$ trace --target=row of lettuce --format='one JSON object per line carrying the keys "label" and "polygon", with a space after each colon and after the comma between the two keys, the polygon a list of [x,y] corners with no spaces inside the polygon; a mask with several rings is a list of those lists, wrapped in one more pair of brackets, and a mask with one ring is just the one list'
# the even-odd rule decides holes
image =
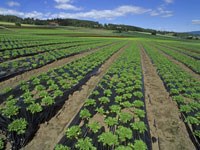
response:
{"label": "row of lettuce", "polygon": [[159,75],[163,81],[166,88],[170,94],[172,98],[177,104],[188,129],[190,133],[190,136],[198,148],[200,145],[200,80],[197,79],[192,77],[191,75],[184,71],[181,67],[177,65],[172,62],[159,52],[159,50],[153,46],[147,43],[143,44],[144,48],[150,57],[152,61],[155,65],[157,69],[157,71]]}
{"label": "row of lettuce", "polygon": [[42,45],[35,45],[31,47],[19,48],[10,50],[0,51],[0,62],[4,62],[10,60],[11,60],[22,57],[28,56],[35,55],[39,53],[42,53],[58,49],[69,48],[67,47],[77,46],[84,42],[88,41],[89,40],[79,39],[68,39],[68,40],[56,42],[55,41],[51,42],[47,42],[46,44]]}
{"label": "row of lettuce", "polygon": [[[175,49],[170,47],[162,46],[156,44],[156,48],[162,51],[168,55],[170,55],[170,56],[184,64],[192,70],[198,74],[200,74],[200,59],[196,58],[197,57],[199,57],[200,58],[200,54],[194,54],[191,52],[190,52],[183,50]],[[190,53],[190,54],[191,55],[195,55],[195,57],[190,56],[189,57],[189,54],[184,54],[185,53]],[[184,53],[179,52],[181,51],[184,51]]]}
{"label": "row of lettuce", "polygon": [[18,59],[13,59],[15,60],[8,61],[1,63],[0,64],[0,81],[2,81],[8,78],[24,72],[30,70],[38,68],[46,65],[57,60],[71,56],[83,52],[96,48],[107,45],[113,43],[113,41],[107,41],[102,40],[98,41],[86,41],[81,43],[65,44],[63,48],[59,48],[59,47],[53,50],[42,53],[38,53],[38,54],[32,56],[22,57]]}
{"label": "row of lettuce", "polygon": [[41,75],[32,77],[29,81],[23,82],[17,87],[2,95],[1,94],[0,117],[0,129],[6,134],[7,140],[9,140],[12,145],[12,149],[18,149],[26,145],[29,140],[32,139],[40,124],[50,119],[60,109],[67,99],[70,94],[79,89],[81,85],[85,84],[89,78],[97,72],[99,67],[110,57],[127,43],[125,42],[120,42],[110,47],[104,47],[97,51],[89,55],[73,61],[72,62],[55,69],[51,69],[46,73],[42,73]]}
{"label": "row of lettuce", "polygon": [[151,149],[151,141],[145,108],[144,95],[143,79],[141,65],[140,53],[140,49],[135,44],[131,43],[131,44],[123,53],[112,65],[85,102],[83,106],[77,115],[71,123],[66,129],[65,134],[58,144],[55,146],[55,150],[62,150],[75,149],[84,150],[88,149],[93,150],[101,149],[130,150],[142,150]]}
{"label": "row of lettuce", "polygon": [[157,44],[167,48],[171,50],[173,50],[186,55],[191,57],[197,60],[200,60],[200,53],[191,51],[193,49],[189,50],[186,50],[182,48],[176,47],[168,43],[167,44],[165,43],[155,43]]}
{"label": "row of lettuce", "polygon": [[[71,39],[72,41],[72,38],[54,37],[39,36],[34,35],[10,34],[12,35],[4,34],[0,35],[0,52],[3,51],[17,49],[19,49],[27,47],[34,47],[46,45],[50,43],[59,43],[64,42]],[[74,40],[77,40],[77,38],[74,38]]]}

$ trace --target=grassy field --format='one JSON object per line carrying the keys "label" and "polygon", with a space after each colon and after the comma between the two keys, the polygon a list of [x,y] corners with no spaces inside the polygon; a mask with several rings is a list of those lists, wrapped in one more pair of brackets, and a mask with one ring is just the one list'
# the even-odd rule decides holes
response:
{"label": "grassy field", "polygon": [[193,40],[185,40],[169,36],[153,35],[140,32],[127,32],[117,33],[111,30],[95,29],[76,27],[51,27],[22,25],[22,27],[16,27],[11,23],[0,22],[0,25],[6,25],[6,28],[0,28],[0,149],[38,149],[54,149],[58,150],[65,149],[132,149],[136,150],[167,149],[196,149],[200,148],[200,120],[199,116],[200,108],[200,42]]}

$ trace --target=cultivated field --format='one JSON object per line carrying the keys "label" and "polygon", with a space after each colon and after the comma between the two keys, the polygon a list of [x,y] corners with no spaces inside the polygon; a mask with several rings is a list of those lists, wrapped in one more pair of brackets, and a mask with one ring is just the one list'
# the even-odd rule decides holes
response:
{"label": "cultivated field", "polygon": [[182,40],[168,37],[156,36],[135,32],[131,33],[117,34],[110,31],[96,30],[92,30],[81,28],[74,28],[44,29],[35,27],[27,28],[12,29],[0,29],[0,149],[47,150],[66,150],[70,149],[85,150],[173,150],[191,150],[200,149],[200,44],[192,40]]}

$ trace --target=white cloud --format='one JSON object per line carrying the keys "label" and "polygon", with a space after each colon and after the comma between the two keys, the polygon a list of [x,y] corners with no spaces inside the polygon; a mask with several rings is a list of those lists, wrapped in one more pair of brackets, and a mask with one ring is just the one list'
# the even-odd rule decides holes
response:
{"label": "white cloud", "polygon": [[200,25],[200,20],[192,20],[192,24],[196,25]]}
{"label": "white cloud", "polygon": [[57,14],[53,14],[52,13],[51,18],[57,18],[55,17],[64,18],[82,18],[99,19],[115,19],[113,18],[124,16],[130,14],[143,14],[148,12],[152,10],[148,9],[145,9],[137,6],[121,6],[117,8],[112,10],[92,10],[87,12],[73,13],[66,13],[62,12]]}
{"label": "white cloud", "polygon": [[75,11],[80,10],[83,8],[81,8],[77,7],[73,5],[65,3],[62,3],[57,5],[54,7],[58,9],[69,10],[77,10]]}
{"label": "white cloud", "polygon": [[71,2],[71,0],[53,0],[57,3],[67,3]]}
{"label": "white cloud", "polygon": [[150,15],[153,16],[157,16],[166,17],[164,18],[169,17],[173,16],[173,12],[168,10],[164,10],[166,9],[162,7],[158,7],[157,9],[150,12]]}
{"label": "white cloud", "polygon": [[[49,17],[47,15],[40,12],[35,11],[24,13],[26,12],[22,12],[10,9],[0,8],[0,14],[7,15],[14,15],[24,18],[30,17],[31,18],[37,18],[44,19],[44,17]],[[50,15],[49,12],[48,14]]]}
{"label": "white cloud", "polygon": [[174,2],[174,0],[164,0],[165,2],[165,3],[169,4]]}
{"label": "white cloud", "polygon": [[72,2],[72,0],[54,0],[57,4],[56,3],[55,8],[59,9],[68,10],[74,10],[75,11],[82,10],[82,8],[78,7],[75,6],[71,4]]}
{"label": "white cloud", "polygon": [[0,14],[5,15],[14,15],[22,17],[24,14],[25,13],[14,10],[10,9],[0,8]]}
{"label": "white cloud", "polygon": [[10,1],[8,2],[7,3],[7,4],[9,7],[20,6],[20,3],[14,1]]}
{"label": "white cloud", "polygon": [[[171,15],[172,17],[173,13],[172,11],[165,10],[165,9],[160,7],[155,10],[149,9],[144,8],[142,7],[131,5],[123,5],[125,6],[120,6],[116,8],[112,9],[102,10],[93,10],[80,12],[72,13],[61,12],[55,13],[42,13],[37,11],[27,12],[22,12],[10,9],[4,8],[0,8],[0,14],[9,15],[15,15],[23,18],[30,17],[41,19],[61,18],[67,18],[86,19],[108,19],[106,20],[114,19],[118,17],[121,17],[129,15],[133,15],[148,14],[152,16],[170,17]],[[66,9],[73,9],[73,5],[72,7],[67,6],[68,8]]]}

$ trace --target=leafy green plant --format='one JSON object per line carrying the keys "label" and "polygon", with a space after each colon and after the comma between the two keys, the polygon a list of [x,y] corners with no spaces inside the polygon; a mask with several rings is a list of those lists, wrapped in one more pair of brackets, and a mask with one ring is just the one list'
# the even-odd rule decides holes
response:
{"label": "leafy green plant", "polygon": [[122,102],[122,96],[116,96],[115,98],[115,102],[118,103]]}
{"label": "leafy green plant", "polygon": [[0,150],[3,150],[4,148],[4,142],[2,138],[0,138]]}
{"label": "leafy green plant", "polygon": [[119,115],[119,121],[121,121],[123,123],[128,123],[133,117],[130,113],[126,112],[121,112]]}
{"label": "leafy green plant", "polygon": [[48,96],[48,92],[45,90],[43,90],[39,92],[39,96],[42,98],[47,97]]}
{"label": "leafy green plant", "polygon": [[88,109],[84,109],[80,111],[80,117],[85,120],[88,120],[91,116],[91,114]]}
{"label": "leafy green plant", "polygon": [[63,96],[64,93],[60,90],[55,90],[53,94],[54,96],[54,98]]}
{"label": "leafy green plant", "polygon": [[105,90],[104,89],[104,93],[106,97],[110,97],[112,95],[112,91],[109,89]]}
{"label": "leafy green plant", "polygon": [[92,139],[91,139],[88,137],[84,138],[86,139],[79,139],[76,144],[75,147],[80,150],[96,150],[96,146],[95,148],[92,144]]}
{"label": "leafy green plant", "polygon": [[105,147],[105,145],[112,146],[117,146],[119,144],[118,139],[118,137],[110,132],[106,132],[102,133],[102,134],[98,136],[98,142],[102,142]]}
{"label": "leafy green plant", "polygon": [[194,135],[198,137],[199,139],[200,137],[200,130],[195,130],[194,133]]}
{"label": "leafy green plant", "polygon": [[100,98],[99,99],[100,103],[102,104],[106,104],[111,101],[110,100],[108,97],[102,97]]}
{"label": "leafy green plant", "polygon": [[180,111],[183,112],[188,113],[192,111],[193,109],[188,105],[181,105],[180,107]]}
{"label": "leafy green plant", "polygon": [[8,131],[12,132],[16,132],[18,135],[26,133],[25,132],[26,128],[28,124],[26,120],[23,118],[19,118],[21,119],[17,119],[12,122],[8,125]]}
{"label": "leafy green plant", "polygon": [[144,106],[144,102],[140,100],[136,100],[133,102],[133,106],[137,108],[145,107]]}
{"label": "leafy green plant", "polygon": [[200,120],[192,116],[188,116],[185,120],[185,122],[189,123],[190,124],[194,124],[199,125],[200,124]]}
{"label": "leafy green plant", "polygon": [[132,134],[132,130],[128,128],[121,126],[120,125],[116,131],[116,135],[117,134],[121,142],[123,142],[127,140],[127,139],[131,139],[133,135]]}
{"label": "leafy green plant", "polygon": [[26,109],[32,113],[33,114],[38,113],[36,112],[41,112],[42,110],[42,108],[40,104],[36,103],[33,103],[26,108]]}
{"label": "leafy green plant", "polygon": [[46,89],[45,88],[43,85],[39,84],[40,85],[36,85],[34,89],[35,90],[39,92]]}
{"label": "leafy green plant", "polygon": [[108,108],[110,108],[110,112],[114,113],[119,114],[121,110],[121,107],[118,105],[113,105]]}
{"label": "leafy green plant", "polygon": [[84,106],[95,106],[96,104],[96,100],[92,99],[87,99],[85,102]]}
{"label": "leafy green plant", "polygon": [[133,95],[138,98],[141,99],[143,97],[143,93],[141,92],[134,92]]}
{"label": "leafy green plant", "polygon": [[134,149],[130,146],[125,146],[121,145],[119,146],[114,150],[131,150]]}
{"label": "leafy green plant", "polygon": [[81,133],[81,130],[79,126],[75,125],[67,129],[65,133],[67,137],[67,138],[71,139],[76,138],[74,139],[78,139],[78,137]]}
{"label": "leafy green plant", "polygon": [[140,121],[137,121],[133,123],[132,122],[131,126],[133,129],[139,131],[141,133],[145,133],[143,132],[147,131],[147,128],[144,122]]}
{"label": "leafy green plant", "polygon": [[102,107],[100,108],[96,108],[95,112],[96,110],[99,114],[104,115],[106,113],[104,109]]}
{"label": "leafy green plant", "polygon": [[100,93],[96,90],[91,93],[95,96],[98,96],[99,94]]}
{"label": "leafy green plant", "polygon": [[140,109],[134,109],[134,113],[135,113],[137,117],[142,118],[146,117],[145,116],[145,111]]}
{"label": "leafy green plant", "polygon": [[7,100],[4,107],[2,108],[1,109],[2,114],[7,117],[10,118],[13,116],[17,115],[19,113],[19,109],[20,109],[17,105],[16,107],[17,100],[16,99],[12,99],[8,101]]}
{"label": "leafy green plant", "polygon": [[109,117],[104,120],[104,121],[108,126],[109,127],[113,126],[118,124],[118,122],[117,118],[111,117]]}
{"label": "leafy green plant", "polygon": [[91,129],[93,133],[97,133],[101,127],[101,125],[97,122],[92,122],[94,123],[90,123],[87,125],[90,129],[90,131]]}
{"label": "leafy green plant", "polygon": [[134,149],[135,150],[147,150],[147,145],[141,140],[135,140],[134,143],[133,147]]}
{"label": "leafy green plant", "polygon": [[55,147],[55,150],[70,150],[70,148],[66,146],[59,144],[58,143]]}
{"label": "leafy green plant", "polygon": [[133,106],[132,103],[129,102],[129,101],[125,101],[119,104],[121,105],[125,108],[129,108]]}
{"label": "leafy green plant", "polygon": [[42,105],[47,106],[54,104],[55,102],[53,98],[49,96],[42,98],[41,103]]}

